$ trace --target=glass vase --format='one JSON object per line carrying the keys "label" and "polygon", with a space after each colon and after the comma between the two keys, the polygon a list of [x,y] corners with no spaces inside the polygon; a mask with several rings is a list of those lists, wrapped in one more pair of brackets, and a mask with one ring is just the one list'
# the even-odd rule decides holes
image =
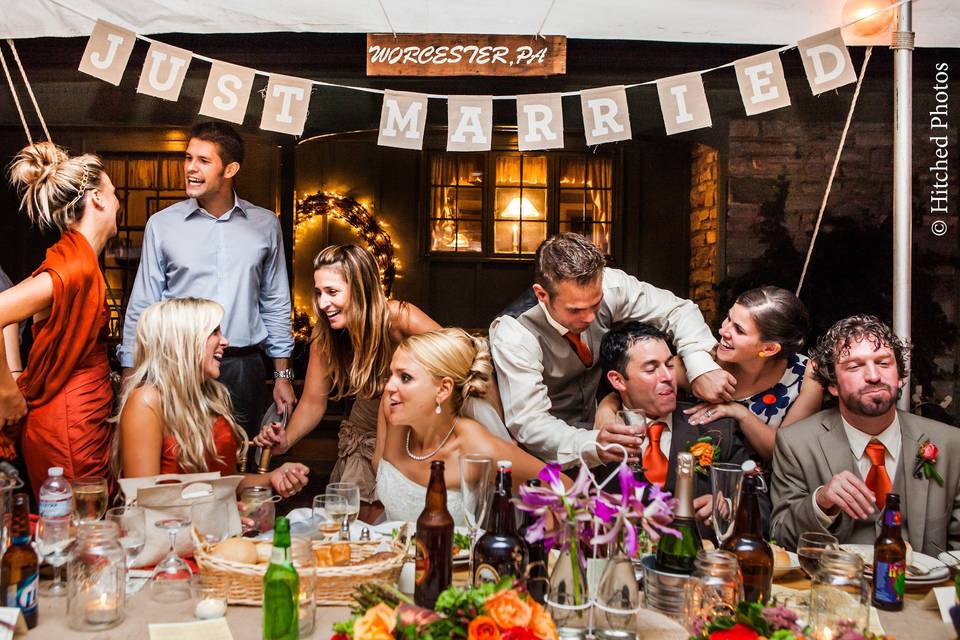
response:
{"label": "glass vase", "polygon": [[594,628],[595,637],[602,640],[631,640],[637,638],[637,615],[641,607],[641,596],[632,560],[621,547],[607,562],[598,584],[595,597]]}
{"label": "glass vase", "polygon": [[575,538],[568,550],[562,551],[556,559],[550,574],[548,592],[546,598],[547,609],[555,621],[560,638],[585,638],[590,624],[590,614],[592,606],[588,592],[585,563],[579,552],[578,545]]}

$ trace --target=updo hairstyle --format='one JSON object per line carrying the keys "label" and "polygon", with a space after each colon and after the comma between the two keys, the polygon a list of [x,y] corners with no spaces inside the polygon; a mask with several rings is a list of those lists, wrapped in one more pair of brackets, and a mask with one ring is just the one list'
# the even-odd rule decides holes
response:
{"label": "updo hairstyle", "polygon": [[398,346],[414,357],[435,379],[451,378],[455,384],[451,399],[454,412],[459,413],[465,400],[471,397],[483,397],[487,392],[493,369],[489,348],[485,339],[473,336],[459,328],[445,328],[408,337]]}

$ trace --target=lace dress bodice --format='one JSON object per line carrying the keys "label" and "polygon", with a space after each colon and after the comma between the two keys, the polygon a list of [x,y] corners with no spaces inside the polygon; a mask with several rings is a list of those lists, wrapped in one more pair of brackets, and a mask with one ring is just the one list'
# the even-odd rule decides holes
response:
{"label": "lace dress bodice", "polygon": [[[424,507],[427,488],[411,480],[404,475],[386,459],[381,459],[378,466],[376,481],[378,499],[383,503],[386,521],[399,521],[416,522]],[[447,490],[447,508],[457,526],[465,526],[464,508],[461,492]]]}

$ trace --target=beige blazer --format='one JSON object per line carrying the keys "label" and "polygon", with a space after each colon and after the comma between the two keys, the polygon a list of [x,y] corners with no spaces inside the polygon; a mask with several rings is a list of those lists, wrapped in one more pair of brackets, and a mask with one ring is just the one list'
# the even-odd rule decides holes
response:
{"label": "beige blazer", "polygon": [[[795,550],[800,535],[806,531],[830,532],[842,542],[873,544],[881,526],[876,513],[867,520],[856,520],[841,512],[830,527],[824,528],[817,517],[811,498],[814,491],[845,469],[861,477],[837,409],[830,408],[778,431],[773,461],[772,497],[773,507],[771,534],[782,546]],[[901,455],[893,482],[893,491],[900,494],[904,519],[903,533],[914,549],[935,557],[943,550],[960,548],[960,429],[908,413],[898,412],[902,438]],[[919,445],[927,439],[940,449],[936,469],[944,479],[943,488],[933,480],[912,476]]]}

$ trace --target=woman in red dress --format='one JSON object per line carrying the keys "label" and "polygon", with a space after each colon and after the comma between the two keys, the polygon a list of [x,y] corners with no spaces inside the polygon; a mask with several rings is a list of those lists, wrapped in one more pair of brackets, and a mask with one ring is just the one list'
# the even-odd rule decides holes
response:
{"label": "woman in red dress", "polygon": [[[119,424],[115,440],[115,465],[119,477],[139,477],[170,473],[192,473],[218,471],[223,475],[237,474],[237,461],[246,451],[247,445],[244,432],[235,421],[228,391],[217,379],[220,374],[220,359],[228,343],[219,330],[224,310],[217,302],[194,298],[171,298],[152,305],[145,310],[138,321],[133,371],[126,379],[120,401]],[[300,463],[285,463],[267,475],[246,474],[239,486],[268,485],[285,498],[306,486],[309,469]]]}
{"label": "woman in red dress", "polygon": [[86,154],[72,158],[50,142],[40,142],[22,149],[10,167],[10,180],[22,196],[22,207],[33,224],[61,231],[61,239],[48,250],[44,261],[26,280],[0,294],[0,327],[33,317],[34,342],[24,372],[15,382],[2,348],[0,358],[0,457],[13,457],[16,438],[21,437],[23,453],[34,492],[38,490],[51,466],[63,467],[65,477],[108,476],[111,429],[108,421],[113,401],[106,347],[105,283],[97,258],[117,230],[116,216],[120,206],[112,183],[97,156]]}

